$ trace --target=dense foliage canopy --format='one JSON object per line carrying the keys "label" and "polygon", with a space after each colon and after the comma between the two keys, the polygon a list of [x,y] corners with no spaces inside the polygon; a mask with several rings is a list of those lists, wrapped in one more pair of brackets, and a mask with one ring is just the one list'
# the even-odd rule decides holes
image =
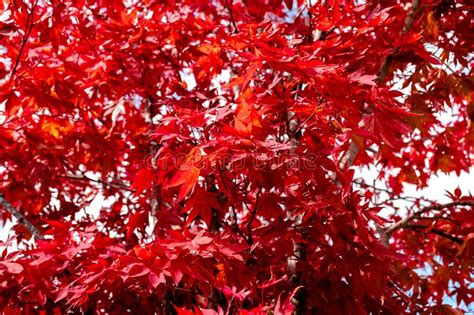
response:
{"label": "dense foliage canopy", "polygon": [[[425,187],[434,174],[469,171],[474,155],[473,2],[469,0],[380,0],[376,1],[310,0],[143,0],[0,0],[0,214],[2,221],[15,220],[15,226],[0,251],[0,311],[6,314],[292,314],[399,314],[404,312],[454,314],[473,303],[474,199],[465,187],[447,192],[452,202],[441,205],[427,196],[413,198],[404,194],[405,183]],[[355,177],[355,169],[370,164],[379,171],[377,185]],[[455,297],[456,305],[446,305],[445,297]]]}

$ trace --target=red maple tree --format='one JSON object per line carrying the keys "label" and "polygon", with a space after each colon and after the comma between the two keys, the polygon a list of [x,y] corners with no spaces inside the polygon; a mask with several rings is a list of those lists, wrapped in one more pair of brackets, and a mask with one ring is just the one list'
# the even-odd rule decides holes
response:
{"label": "red maple tree", "polygon": [[[459,306],[473,303],[474,198],[458,189],[447,193],[452,201],[441,205],[427,196],[411,198],[404,194],[404,183],[425,187],[434,174],[468,171],[472,164],[474,135],[472,0],[392,0],[364,1],[246,0],[184,1],[130,0],[0,0],[0,190],[1,218],[17,222],[0,251],[0,311],[6,314],[373,314],[427,313],[456,314],[462,311],[444,303],[445,297],[455,297]],[[354,177],[355,168],[375,164],[380,171],[377,187]],[[106,201],[91,212],[93,199]],[[410,206],[400,207],[399,198]]]}

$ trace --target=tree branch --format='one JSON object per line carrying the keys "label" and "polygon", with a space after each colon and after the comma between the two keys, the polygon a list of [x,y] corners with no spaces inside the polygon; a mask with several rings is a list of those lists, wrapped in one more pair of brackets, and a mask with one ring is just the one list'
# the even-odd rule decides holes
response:
{"label": "tree branch", "polygon": [[444,204],[438,204],[425,207],[402,219],[387,228],[381,232],[381,238],[383,243],[387,246],[388,244],[388,240],[393,233],[398,230],[406,227],[410,223],[415,220],[421,217],[425,213],[435,210],[442,210],[446,208],[450,208],[456,206],[474,206],[474,200],[466,200],[462,201],[455,201],[450,203]]}
{"label": "tree branch", "polygon": [[411,6],[409,13],[408,13],[404,22],[403,31],[404,34],[409,32],[413,24],[416,13],[420,5],[421,1],[422,0],[413,0]]}
{"label": "tree branch", "polygon": [[453,242],[457,243],[457,244],[461,245],[465,242],[460,238],[456,237],[442,231],[437,229],[432,229],[431,228],[430,233],[435,234],[442,237],[452,241]]}
{"label": "tree branch", "polygon": [[[306,302],[306,287],[302,276],[301,265],[306,259],[307,245],[303,242],[293,242],[293,252],[292,256],[288,257],[287,264],[290,275],[290,282],[294,288],[301,287],[293,297],[291,301],[294,306],[294,314],[299,315],[304,313],[304,309]],[[314,113],[314,111],[308,118],[298,129],[300,122],[294,111],[289,111],[287,114],[287,128],[291,147],[290,152],[294,153],[300,142],[301,138],[301,129]],[[309,42],[322,40],[322,31],[318,29],[308,37]],[[322,5],[326,5],[326,0],[321,0]]]}
{"label": "tree branch", "polygon": [[416,225],[410,225],[406,227],[409,228],[413,230],[418,231],[422,229],[429,229],[425,232],[428,233],[434,234],[447,239],[460,245],[461,245],[465,242],[460,238],[452,235],[438,229],[431,228],[431,230],[428,226]]}
{"label": "tree branch", "polygon": [[27,218],[14,207],[9,201],[5,199],[4,195],[0,193],[0,204],[13,216],[17,219],[19,224],[23,225],[36,239],[43,239],[43,237],[40,232],[31,222],[27,220]]}
{"label": "tree branch", "polygon": [[[359,151],[360,147],[352,140],[347,151],[346,151],[339,164],[340,169],[343,170],[348,168],[352,166]],[[414,22],[415,15],[420,5],[421,0],[412,0],[411,8],[408,13],[403,25],[402,34],[406,34],[411,28]],[[377,75],[376,83],[382,83],[385,79],[389,71],[391,65],[392,59],[391,54],[386,57]]]}

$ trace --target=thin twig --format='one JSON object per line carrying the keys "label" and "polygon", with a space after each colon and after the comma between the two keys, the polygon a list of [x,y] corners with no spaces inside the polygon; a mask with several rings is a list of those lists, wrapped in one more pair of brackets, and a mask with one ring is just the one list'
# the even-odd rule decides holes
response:
{"label": "thin twig", "polygon": [[424,232],[434,234],[447,239],[460,245],[464,243],[463,239],[460,238],[447,233],[443,231],[438,229],[430,228],[428,226],[418,225],[410,225],[406,227],[408,228],[415,231],[419,231],[425,229],[429,229],[426,231],[422,231]]}
{"label": "thin twig", "polygon": [[[436,201],[434,201],[423,197],[407,196],[401,195],[397,197],[391,197],[383,201],[376,203],[372,204],[375,206],[379,206],[387,203],[388,202],[395,200],[403,200],[412,202],[421,201],[432,203]],[[370,188],[374,190],[374,191],[381,192],[388,194],[389,196],[394,195],[396,195],[393,191],[370,184],[366,183],[362,181],[353,180],[352,183],[357,185],[361,187],[362,188]]]}
{"label": "thin twig", "polygon": [[13,66],[10,77],[10,81],[13,80],[20,62],[24,49],[28,41],[28,39],[30,35],[33,28],[34,22],[34,10],[35,10],[38,3],[38,1],[36,1],[33,5],[31,9],[32,10],[29,10],[24,2],[25,6],[25,10],[27,11],[27,17],[25,31],[24,35],[22,39],[18,53],[18,55]]}
{"label": "thin twig", "polygon": [[72,174],[69,174],[65,175],[60,175],[59,177],[68,179],[72,179],[83,180],[92,182],[107,186],[107,185],[114,188],[132,191],[132,190],[129,186],[122,183],[117,183],[105,182],[99,179],[97,179],[91,178],[83,174],[79,175]]}
{"label": "thin twig", "polygon": [[296,130],[292,131],[290,137],[283,143],[286,144],[294,139],[297,134],[303,129],[308,121],[313,117],[316,112],[315,110],[299,125],[299,126]]}
{"label": "thin twig", "polygon": [[[233,231],[237,232],[247,243],[248,241],[248,237],[246,237],[240,229],[238,223],[237,219],[238,221],[237,215],[235,209],[233,205],[231,205],[230,208],[231,219],[232,223],[227,225],[231,227]],[[219,171],[225,192],[228,194],[229,193],[229,189],[225,181],[228,180],[224,175],[223,170],[220,166]]]}
{"label": "thin twig", "polygon": [[[225,0],[225,4],[229,12],[229,16],[231,23],[234,32],[238,32],[238,29],[235,20],[233,16],[233,9],[232,11],[233,0],[229,0]],[[230,3],[228,2],[230,1]]]}
{"label": "thin twig", "polygon": [[435,210],[441,210],[452,207],[457,206],[474,206],[474,200],[468,200],[466,201],[455,201],[450,203],[444,204],[437,204],[425,207],[402,219],[397,222],[389,227],[385,229],[384,233],[389,236],[397,230],[404,227],[414,220],[421,216],[423,214]]}
{"label": "thin twig", "polygon": [[261,192],[260,189],[257,193],[256,198],[253,209],[251,212],[249,220],[247,223],[248,241],[249,244],[252,244],[253,242],[252,229],[252,224],[256,216],[258,209],[258,205]]}

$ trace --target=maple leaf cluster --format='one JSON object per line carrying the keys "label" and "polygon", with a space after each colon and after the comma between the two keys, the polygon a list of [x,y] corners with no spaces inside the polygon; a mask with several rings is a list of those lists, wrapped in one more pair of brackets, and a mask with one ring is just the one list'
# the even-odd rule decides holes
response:
{"label": "maple leaf cluster", "polygon": [[[439,172],[459,174],[470,169],[474,155],[473,4],[470,0],[288,1],[267,0],[167,1],[68,0],[64,1],[0,0],[0,219],[16,222],[7,241],[0,244],[0,312],[7,314],[382,314],[419,313],[457,314],[473,304],[474,197],[460,189],[448,193],[450,202],[444,205],[423,197],[404,196],[405,183],[422,188]],[[355,178],[355,166],[377,165],[383,189]],[[445,305],[445,297],[455,297],[457,305]],[[394,201],[401,199],[410,205],[405,209]]]}

